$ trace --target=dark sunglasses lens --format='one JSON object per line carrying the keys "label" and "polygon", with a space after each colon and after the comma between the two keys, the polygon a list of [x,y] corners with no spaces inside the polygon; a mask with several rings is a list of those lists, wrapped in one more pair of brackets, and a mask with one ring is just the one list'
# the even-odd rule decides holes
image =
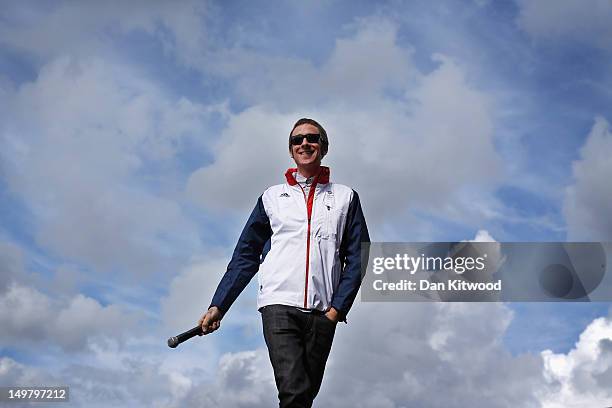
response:
{"label": "dark sunglasses lens", "polygon": [[320,139],[320,135],[318,134],[308,134],[306,136],[308,143],[319,143]]}
{"label": "dark sunglasses lens", "polygon": [[302,144],[304,137],[303,135],[294,135],[296,136],[291,136],[291,144],[296,146]]}

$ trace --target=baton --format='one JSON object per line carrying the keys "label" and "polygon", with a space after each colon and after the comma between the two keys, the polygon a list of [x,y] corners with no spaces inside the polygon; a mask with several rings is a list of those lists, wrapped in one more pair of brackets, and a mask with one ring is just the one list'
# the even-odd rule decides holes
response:
{"label": "baton", "polygon": [[167,342],[168,346],[171,348],[175,348],[183,342],[188,340],[193,337],[199,335],[203,333],[201,325],[199,325],[187,331],[176,336],[170,337]]}

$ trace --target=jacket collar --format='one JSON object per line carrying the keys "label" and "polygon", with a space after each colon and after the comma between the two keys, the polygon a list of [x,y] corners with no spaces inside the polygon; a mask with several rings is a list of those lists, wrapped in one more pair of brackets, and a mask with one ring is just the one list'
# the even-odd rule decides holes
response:
{"label": "jacket collar", "polygon": [[[320,173],[314,178],[313,184],[325,184],[329,183],[329,179],[330,171],[329,167],[321,166]],[[293,173],[297,172],[297,168],[290,168],[286,171],[285,176],[288,184],[291,186],[297,185],[298,183],[293,175]]]}

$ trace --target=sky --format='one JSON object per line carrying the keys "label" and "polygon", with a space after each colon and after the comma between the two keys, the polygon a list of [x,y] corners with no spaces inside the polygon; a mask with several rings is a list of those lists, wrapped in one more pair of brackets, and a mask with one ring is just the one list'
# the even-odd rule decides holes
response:
{"label": "sky", "polygon": [[[0,386],[69,385],[72,407],[182,407],[186,406],[265,407],[276,405],[276,390],[251,285],[228,312],[219,331],[168,350],[165,339],[193,327],[207,306],[230,258],[239,233],[259,195],[270,185],[282,183],[284,171],[293,164],[287,150],[287,134],[298,117],[314,117],[326,127],[331,146],[323,162],[331,168],[331,179],[358,190],[373,241],[457,241],[485,234],[498,241],[612,241],[612,110],[612,3],[606,0],[323,1],[269,1],[5,2],[0,12]],[[612,405],[612,317],[608,303],[364,303],[357,299],[345,324],[339,324],[317,405],[334,407],[575,407]]]}

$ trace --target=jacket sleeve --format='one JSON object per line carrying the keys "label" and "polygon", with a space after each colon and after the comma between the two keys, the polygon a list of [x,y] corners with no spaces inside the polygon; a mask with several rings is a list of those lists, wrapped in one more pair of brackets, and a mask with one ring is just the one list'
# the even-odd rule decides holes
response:
{"label": "jacket sleeve", "polygon": [[254,275],[258,272],[261,261],[262,252],[266,243],[270,238],[272,234],[269,219],[265,211],[261,196],[260,196],[241,234],[225,273],[218,286],[209,307],[217,306],[224,315],[238,296],[248,284]]}
{"label": "jacket sleeve", "polygon": [[[339,319],[346,322],[346,317],[351,307],[359,289],[363,277],[362,272],[362,261],[361,257],[362,249],[362,243],[369,243],[370,241],[368,230],[362,210],[357,192],[353,191],[353,195],[349,207],[344,231],[339,254],[343,267],[338,287],[333,296],[331,305],[339,312]],[[364,250],[364,255],[367,255],[367,246]],[[367,259],[363,266],[364,269],[367,264]]]}

